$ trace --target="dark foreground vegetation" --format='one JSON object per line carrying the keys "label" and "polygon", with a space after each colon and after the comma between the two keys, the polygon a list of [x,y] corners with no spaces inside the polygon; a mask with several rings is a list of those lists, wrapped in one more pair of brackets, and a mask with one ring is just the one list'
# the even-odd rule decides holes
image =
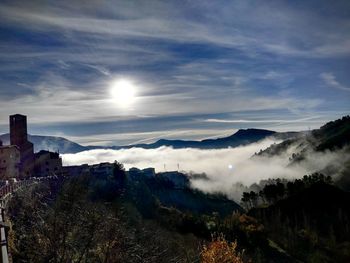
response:
{"label": "dark foreground vegetation", "polygon": [[[335,187],[329,178],[319,173],[290,182],[275,180],[265,185],[259,193],[245,193],[243,197],[248,213],[244,213],[242,208],[222,196],[208,195],[187,189],[183,189],[185,196],[189,196],[193,199],[189,208],[183,206],[181,200],[166,200],[167,206],[161,203],[159,198],[164,191],[180,191],[167,182],[146,178],[130,181],[120,165],[116,163],[114,177],[95,177],[87,174],[53,183],[36,185],[29,191],[18,192],[13,198],[8,210],[11,217],[12,229],[9,234],[10,250],[15,262],[296,262],[300,260],[307,262],[347,262],[350,258],[350,208],[350,194]],[[193,209],[196,197],[204,203],[208,203],[208,211],[203,210],[203,204],[200,210]],[[219,204],[216,213],[211,206],[213,202]],[[226,209],[231,209],[231,213],[227,213]]]}
{"label": "dark foreground vegetation", "polygon": [[[16,193],[9,204],[8,211],[12,226],[9,232],[9,247],[14,262],[168,262],[202,262],[207,263],[238,262],[350,262],[350,195],[344,182],[350,182],[349,169],[345,165],[336,181],[320,172],[292,181],[279,179],[266,181],[243,194],[241,206],[221,195],[209,195],[187,187],[179,188],[160,177],[141,177],[131,179],[125,172],[122,165],[115,162],[113,176],[95,176],[89,173],[53,182],[35,185],[31,189]],[[313,132],[313,137],[307,137],[295,142],[304,146],[298,156],[302,159],[310,148],[314,151],[329,151],[349,146],[349,139],[347,135],[350,118],[346,117],[341,120],[328,124],[321,128],[322,132]],[[273,155],[277,151],[284,150],[284,143],[274,146],[261,154]],[[297,162],[295,157],[290,163]],[[314,138],[318,138],[317,144]]]}
{"label": "dark foreground vegetation", "polygon": [[251,208],[248,215],[258,219],[265,227],[267,235],[295,258],[307,262],[349,262],[350,258],[350,193],[342,190],[333,185],[330,178],[320,174],[313,174],[291,182],[284,182],[277,180],[264,186],[264,188],[257,193],[254,192],[244,193],[242,198],[245,204]]}
{"label": "dark foreground vegetation", "polygon": [[180,201],[180,208],[176,208],[176,199],[172,205],[164,206],[157,197],[159,189],[173,191],[171,185],[151,180],[142,180],[130,182],[120,167],[116,165],[115,177],[97,178],[87,174],[60,182],[37,185],[30,190],[17,193],[11,201],[8,211],[11,216],[12,228],[9,234],[10,251],[15,262],[296,262],[300,260],[307,262],[349,262],[350,240],[350,193],[343,191],[331,184],[330,179],[319,173],[290,182],[276,180],[269,183],[258,193],[250,192],[243,195],[244,203],[250,212],[246,213],[234,203],[221,196],[211,196],[195,192],[191,193],[204,203],[221,202],[234,210],[228,215],[224,209],[213,212],[211,207],[208,212],[184,209]]}
{"label": "dark foreground vegetation", "polygon": [[[181,190],[185,196],[192,199],[190,207],[183,206],[182,199],[166,199],[166,206],[160,202],[163,192],[180,191],[167,182],[156,179],[140,178],[140,180],[129,180],[120,164],[116,163],[114,176],[97,177],[86,174],[56,183],[37,185],[30,190],[17,193],[12,199],[8,210],[11,217],[12,227],[10,234],[10,250],[15,262],[218,262],[226,257],[239,260],[225,262],[239,262],[251,260],[259,262],[289,258],[269,244],[263,225],[253,218],[245,214],[240,206],[222,196],[208,195],[188,189]],[[192,209],[199,200],[203,203],[196,209]],[[213,204],[216,204],[218,209],[214,212]]]}
{"label": "dark foreground vegetation", "polygon": [[[39,185],[28,191],[20,193],[12,199],[9,209],[12,223],[12,241],[10,249],[15,262],[184,262],[195,259],[199,254],[199,240],[193,234],[182,235],[162,227],[154,221],[143,216],[133,201],[133,196],[129,196],[128,188],[125,174],[120,165],[116,165],[115,177],[96,178],[88,174],[66,180],[61,186]],[[154,209],[145,197],[136,192],[135,197],[144,201],[144,209]]]}

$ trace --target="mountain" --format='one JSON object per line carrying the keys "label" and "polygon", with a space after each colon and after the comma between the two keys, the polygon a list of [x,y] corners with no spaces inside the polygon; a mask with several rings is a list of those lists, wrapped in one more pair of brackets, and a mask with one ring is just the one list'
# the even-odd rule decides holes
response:
{"label": "mountain", "polygon": [[328,150],[332,150],[337,148],[341,148],[345,146],[350,144],[350,116],[344,116],[343,118],[333,121],[329,122],[321,127],[321,128],[312,132],[312,136],[317,139],[320,143],[316,146],[318,151]]}
{"label": "mountain", "polygon": [[[57,151],[58,149],[60,153],[75,153],[87,150],[100,149],[127,149],[137,147],[147,149],[153,149],[165,146],[172,147],[175,149],[186,148],[209,149],[219,149],[250,144],[266,138],[272,136],[277,139],[283,139],[295,137],[300,134],[297,132],[292,132],[278,133],[274,131],[259,129],[240,129],[235,133],[227,137],[212,139],[207,139],[199,141],[185,140],[172,140],[162,139],[150,144],[140,144],[120,146],[84,146],[61,137],[32,135],[28,135],[28,139],[34,144],[35,151],[46,150]],[[9,144],[9,134],[0,135],[0,140],[2,140],[4,144]]]}
{"label": "mountain", "polygon": [[346,147],[350,147],[350,116],[345,116],[340,119],[333,121],[327,123],[318,129],[313,130],[309,132],[300,133],[300,136],[296,136],[292,138],[287,139],[282,142],[278,144],[274,144],[269,147],[263,151],[261,151],[258,155],[268,156],[272,157],[286,152],[290,147],[294,147],[295,151],[291,160],[294,161],[298,161],[303,160],[305,156],[311,152],[315,151],[317,152],[332,151]]}
{"label": "mountain", "polygon": [[289,162],[288,166],[300,165],[310,159],[319,159],[319,156],[323,156],[325,162],[328,154],[338,154],[339,157],[336,162],[333,162],[317,172],[319,172],[330,175],[336,175],[334,179],[336,185],[346,191],[350,191],[350,116],[345,116],[340,119],[326,123],[326,124],[319,128],[306,133],[302,133],[298,136],[285,140],[278,144],[274,144],[264,150],[253,156],[253,158],[258,158],[262,156],[270,158],[277,156],[287,156]]}
{"label": "mountain", "polygon": [[[34,144],[34,150],[35,152],[39,152],[41,150],[58,151],[61,153],[75,153],[83,151],[89,149],[86,147],[81,145],[61,137],[49,136],[32,135],[28,135],[28,140]],[[4,135],[0,135],[0,140],[4,143],[2,144],[6,145],[10,144],[10,138],[9,134],[2,134]]]}
{"label": "mountain", "polygon": [[279,134],[274,131],[259,129],[241,129],[231,136],[213,139],[207,139],[199,141],[173,140],[162,139],[150,144],[140,144],[121,147],[124,148],[138,147],[142,148],[149,149],[157,148],[163,146],[167,146],[172,147],[176,149],[185,148],[210,149],[218,149],[222,148],[235,147],[248,144],[253,143],[266,138],[272,136]]}

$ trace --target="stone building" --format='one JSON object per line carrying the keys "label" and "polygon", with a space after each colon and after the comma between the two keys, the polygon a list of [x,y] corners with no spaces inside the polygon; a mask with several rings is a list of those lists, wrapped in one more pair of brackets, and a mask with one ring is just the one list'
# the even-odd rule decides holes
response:
{"label": "stone building", "polygon": [[17,146],[13,145],[8,145],[10,146],[0,146],[0,180],[6,180],[12,178],[17,178],[19,177],[20,169],[19,171],[20,163],[20,152]]}
{"label": "stone building", "polygon": [[35,167],[34,172],[35,176],[43,177],[45,176],[58,175],[62,175],[63,170],[62,169],[62,160],[59,155],[59,153],[57,153],[43,150],[35,154]]}
{"label": "stone building", "polygon": [[129,177],[133,180],[136,180],[144,178],[151,178],[155,177],[156,173],[154,168],[148,168],[142,169],[142,170],[135,167],[131,167],[127,173]]}
{"label": "stone building", "polygon": [[83,164],[83,165],[65,166],[62,168],[64,177],[65,176],[76,176],[88,174],[90,173],[90,168],[88,164]]}
{"label": "stone building", "polygon": [[95,176],[111,176],[113,175],[114,167],[113,163],[105,162],[106,163],[101,163],[93,165],[90,166],[90,173]]}
{"label": "stone building", "polygon": [[34,165],[34,155],[33,144],[27,140],[27,117],[19,114],[9,116],[10,128],[10,144],[17,146],[20,152],[20,177],[28,177],[33,175]]}

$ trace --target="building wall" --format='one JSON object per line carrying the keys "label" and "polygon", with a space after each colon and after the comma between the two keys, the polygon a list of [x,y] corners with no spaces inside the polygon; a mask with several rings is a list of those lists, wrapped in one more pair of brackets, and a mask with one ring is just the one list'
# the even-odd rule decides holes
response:
{"label": "building wall", "polygon": [[74,166],[65,166],[62,168],[63,174],[63,175],[68,176],[79,176],[84,174],[88,174],[90,173],[90,169],[88,164],[82,164],[84,165]]}
{"label": "building wall", "polygon": [[99,164],[98,164],[90,166],[90,173],[95,176],[112,176],[113,174],[114,168],[112,163],[101,163]]}
{"label": "building wall", "polygon": [[127,173],[131,179],[135,179],[137,180],[143,178],[141,177],[150,178],[155,177],[155,169],[153,168],[148,168],[142,169],[142,170],[135,167],[131,167]]}
{"label": "building wall", "polygon": [[53,175],[61,175],[63,171],[62,170],[62,160],[59,156],[58,154],[46,151],[43,151],[36,154],[35,163],[35,175],[41,177]]}
{"label": "building wall", "polygon": [[0,149],[0,179],[2,180],[6,180],[10,178],[18,178],[20,174],[19,171],[20,157],[20,153],[17,147],[15,146],[1,146]]}
{"label": "building wall", "polygon": [[18,114],[14,115],[9,116],[10,128],[10,144],[19,146],[27,142],[27,120],[26,116]]}
{"label": "building wall", "polygon": [[33,175],[34,163],[34,148],[32,143],[27,140],[27,117],[19,114],[9,116],[10,126],[10,141],[11,145],[15,145],[19,148],[21,161],[20,168],[20,177],[28,177]]}

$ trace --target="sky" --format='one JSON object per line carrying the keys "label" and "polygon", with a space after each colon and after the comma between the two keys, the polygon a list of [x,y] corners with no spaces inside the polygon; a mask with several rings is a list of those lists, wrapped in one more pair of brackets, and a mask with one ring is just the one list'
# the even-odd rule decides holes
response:
{"label": "sky", "polygon": [[200,139],[229,135],[241,128],[255,127],[279,131],[312,129],[350,113],[350,1],[297,0],[293,1],[220,1],[152,1],[109,1],[97,0],[77,1],[31,1],[1,0],[0,8],[0,133],[8,133],[8,115],[18,113],[28,115],[29,133],[34,134],[62,136],[85,145],[121,145],[141,142],[146,143],[162,138]]}

